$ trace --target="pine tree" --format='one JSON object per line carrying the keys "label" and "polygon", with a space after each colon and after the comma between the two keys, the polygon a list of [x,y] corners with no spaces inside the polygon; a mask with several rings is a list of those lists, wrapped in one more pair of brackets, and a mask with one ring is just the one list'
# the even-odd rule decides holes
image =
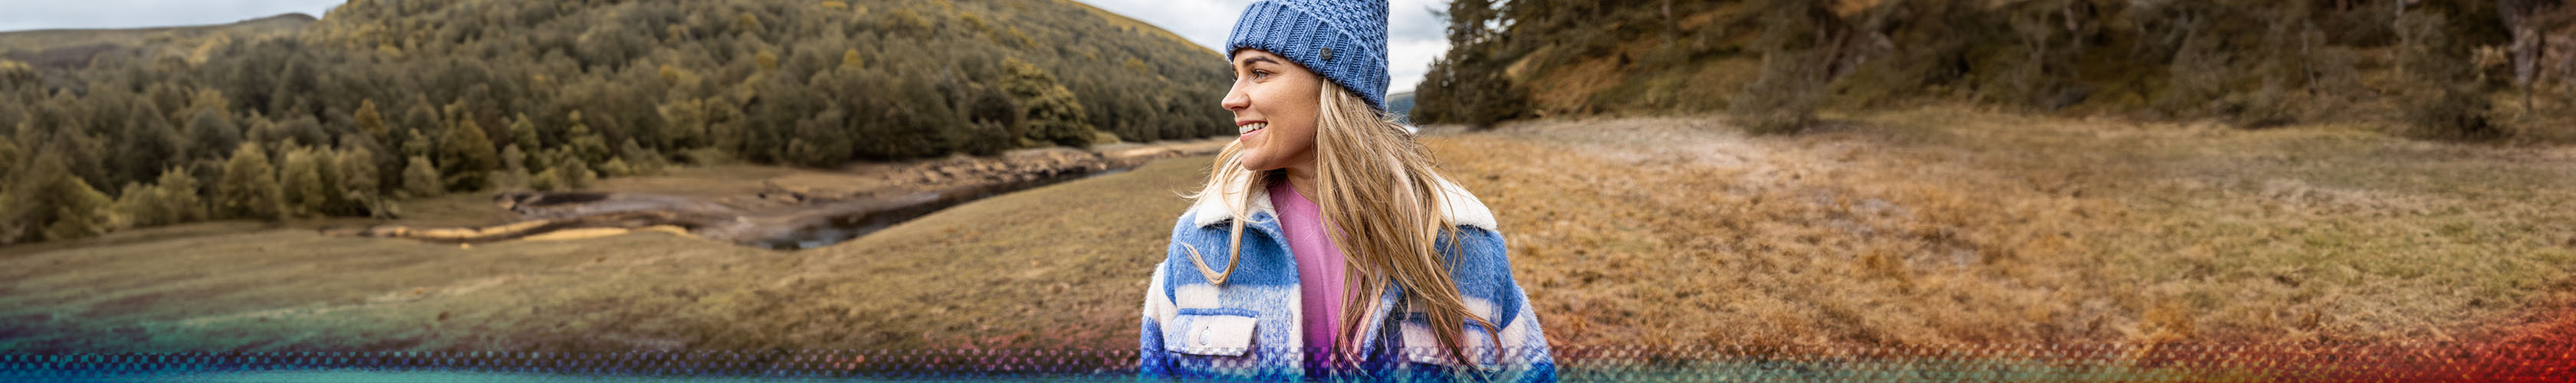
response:
{"label": "pine tree", "polygon": [[224,216],[239,218],[272,219],[280,218],[281,196],[282,192],[267,154],[257,144],[244,142],[238,145],[224,168],[222,178],[216,186],[217,203]]}
{"label": "pine tree", "polygon": [[23,173],[12,175],[15,182],[0,194],[8,198],[0,198],[0,244],[24,241],[74,239],[92,236],[113,230],[113,225],[122,219],[114,209],[114,201],[90,186],[86,181],[75,175],[61,157],[39,153],[30,157]]}
{"label": "pine tree", "polygon": [[514,117],[507,127],[512,136],[512,143],[526,150],[542,147],[537,130],[532,120],[523,113]]}
{"label": "pine tree", "polygon": [[411,129],[402,143],[400,154],[405,157],[429,157],[434,155],[434,142],[427,136],[417,129]]}
{"label": "pine tree", "polygon": [[709,98],[706,103],[707,111],[705,135],[708,139],[707,145],[727,151],[738,157],[745,151],[743,137],[749,133],[741,124],[746,118],[742,109],[731,101],[719,98]]}
{"label": "pine tree", "polygon": [[630,166],[624,176],[660,174],[669,162],[658,152],[649,149],[645,149],[636,141],[631,138],[622,142],[618,149],[618,156],[627,160],[625,164]]}
{"label": "pine tree", "polygon": [[384,120],[377,104],[372,99],[362,100],[361,105],[354,115],[358,125],[368,138],[373,140],[380,145],[391,144],[393,132]]}
{"label": "pine tree", "polygon": [[440,174],[444,175],[447,190],[471,191],[489,187],[488,173],[499,169],[500,164],[493,151],[493,146],[479,126],[469,119],[460,119],[441,140],[442,148],[437,164],[441,165]]}
{"label": "pine tree", "polygon": [[[24,204],[17,201],[16,191],[11,187],[0,187],[0,245],[16,243],[26,234],[23,214],[19,207]],[[0,184],[0,186],[13,185],[15,184]]]}
{"label": "pine tree", "polygon": [[155,182],[152,193],[160,206],[152,210],[161,214],[159,224],[173,224],[199,221],[208,218],[207,208],[201,195],[198,180],[179,167],[172,167],[164,171]]}
{"label": "pine tree", "polygon": [[633,175],[634,168],[620,158],[612,158],[600,166],[598,172],[603,177],[624,177]]}
{"label": "pine tree", "polygon": [[362,146],[354,146],[338,152],[336,160],[339,164],[336,169],[340,172],[340,190],[343,200],[348,201],[372,217],[385,217],[384,201],[379,183],[380,177],[373,152]]}
{"label": "pine tree", "polygon": [[531,190],[548,191],[554,191],[563,189],[561,178],[559,174],[559,169],[548,169],[532,174],[529,180],[529,186]]}
{"label": "pine tree", "polygon": [[12,180],[9,173],[18,169],[20,151],[15,138],[5,135],[0,135],[0,185],[9,185]]}
{"label": "pine tree", "polygon": [[33,185],[32,178],[24,173],[26,169],[18,166],[19,153],[14,137],[0,134],[0,244],[16,243],[29,233],[27,229],[31,227],[26,218],[28,204],[19,200],[26,193],[20,189]]}
{"label": "pine tree", "polygon": [[437,169],[426,156],[410,156],[406,167],[403,173],[404,189],[408,198],[420,198],[436,196],[444,193],[444,184]]}
{"label": "pine tree", "polygon": [[315,170],[316,176],[320,181],[318,214],[327,215],[346,215],[358,210],[349,207],[350,203],[340,191],[339,186],[347,182],[342,176],[337,159],[337,151],[324,146],[315,146],[307,149]]}
{"label": "pine tree", "polygon": [[322,161],[312,149],[295,148],[283,151],[279,169],[279,181],[281,185],[281,216],[302,217],[327,213],[334,192],[323,176]]}
{"label": "pine tree", "polygon": [[709,99],[687,99],[671,101],[657,106],[656,111],[665,121],[666,137],[672,139],[668,147],[677,148],[692,148],[705,146],[711,120],[709,104],[715,103]]}
{"label": "pine tree", "polygon": [[1006,58],[1005,63],[1010,75],[1004,86],[1021,107],[1023,129],[1018,130],[1027,144],[1052,144],[1070,146],[1088,145],[1093,140],[1095,129],[1088,121],[1089,117],[1079,100],[1052,75],[1036,65],[1014,58]]}
{"label": "pine tree", "polygon": [[[416,95],[414,101],[403,111],[398,124],[391,126],[395,129],[401,129],[437,133],[443,125],[438,111],[434,109],[435,105],[429,102],[423,97]],[[405,146],[411,145],[406,141]]]}
{"label": "pine tree", "polygon": [[548,170],[554,173],[559,190],[576,190],[585,188],[598,177],[591,169],[587,162],[569,150],[559,149],[554,152],[556,167]]}
{"label": "pine tree", "polygon": [[84,238],[100,235],[114,230],[117,222],[123,220],[112,208],[114,201],[79,178],[62,173],[48,187],[53,194],[53,221],[44,227],[44,237],[48,240],[64,240]]}
{"label": "pine tree", "polygon": [[198,110],[185,129],[189,137],[188,141],[195,144],[187,152],[200,159],[212,159],[229,152],[242,141],[243,132],[233,119],[226,116],[218,109],[209,108]]}
{"label": "pine tree", "polygon": [[605,139],[596,133],[583,121],[582,115],[579,111],[575,111],[570,114],[571,125],[568,130],[567,137],[570,148],[579,160],[586,163],[596,163],[603,162],[611,156],[610,149]]}
{"label": "pine tree", "polygon": [[156,226],[169,223],[169,218],[158,209],[166,205],[157,200],[156,188],[136,182],[127,182],[116,195],[112,207],[124,220],[113,225],[119,229],[127,228]]}
{"label": "pine tree", "polygon": [[531,186],[531,176],[525,166],[525,155],[518,145],[513,144],[505,147],[501,152],[502,170],[493,172],[494,176],[493,183],[495,189],[504,190],[529,190]]}
{"label": "pine tree", "polygon": [[147,179],[156,175],[158,170],[173,159],[188,158],[187,151],[191,145],[177,129],[170,126],[158,110],[148,104],[137,103],[131,107],[124,131],[110,142],[116,154],[109,159],[114,169],[115,179],[131,181]]}

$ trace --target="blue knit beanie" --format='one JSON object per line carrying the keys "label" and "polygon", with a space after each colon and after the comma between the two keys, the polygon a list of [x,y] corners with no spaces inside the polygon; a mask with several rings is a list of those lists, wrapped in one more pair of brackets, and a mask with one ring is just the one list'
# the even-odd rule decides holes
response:
{"label": "blue knit beanie", "polygon": [[1230,63],[1236,51],[1247,48],[1263,50],[1289,59],[1358,95],[1377,111],[1386,111],[1385,94],[1389,81],[1387,52],[1388,2],[1384,0],[1260,0],[1248,6],[1237,21],[1227,42],[1226,54]]}

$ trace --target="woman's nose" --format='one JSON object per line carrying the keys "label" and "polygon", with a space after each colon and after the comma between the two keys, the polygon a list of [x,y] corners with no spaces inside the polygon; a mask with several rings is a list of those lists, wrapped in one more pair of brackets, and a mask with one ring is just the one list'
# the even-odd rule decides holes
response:
{"label": "woman's nose", "polygon": [[1221,100],[1221,107],[1227,110],[1240,111],[1248,108],[1250,101],[1248,95],[1240,90],[1240,87],[1229,88],[1228,94]]}

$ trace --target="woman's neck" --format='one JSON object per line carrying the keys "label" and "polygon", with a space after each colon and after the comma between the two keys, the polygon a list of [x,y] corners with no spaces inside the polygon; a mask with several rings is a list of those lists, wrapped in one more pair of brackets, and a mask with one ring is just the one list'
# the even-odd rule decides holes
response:
{"label": "woman's neck", "polygon": [[1318,196],[1315,193],[1314,185],[1320,184],[1316,181],[1317,173],[1313,170],[1312,163],[1286,166],[1287,182],[1300,195],[1311,201],[1317,200]]}

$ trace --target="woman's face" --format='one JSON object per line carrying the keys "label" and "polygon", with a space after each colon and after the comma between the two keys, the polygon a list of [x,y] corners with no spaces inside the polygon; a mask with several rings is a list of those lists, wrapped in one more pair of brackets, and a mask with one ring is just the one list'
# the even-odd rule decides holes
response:
{"label": "woman's face", "polygon": [[1247,170],[1262,171],[1312,163],[1321,79],[1318,75],[1283,57],[1255,49],[1244,49],[1235,54],[1231,66],[1236,78],[1221,105],[1233,113],[1239,134],[1238,142],[1242,163]]}

